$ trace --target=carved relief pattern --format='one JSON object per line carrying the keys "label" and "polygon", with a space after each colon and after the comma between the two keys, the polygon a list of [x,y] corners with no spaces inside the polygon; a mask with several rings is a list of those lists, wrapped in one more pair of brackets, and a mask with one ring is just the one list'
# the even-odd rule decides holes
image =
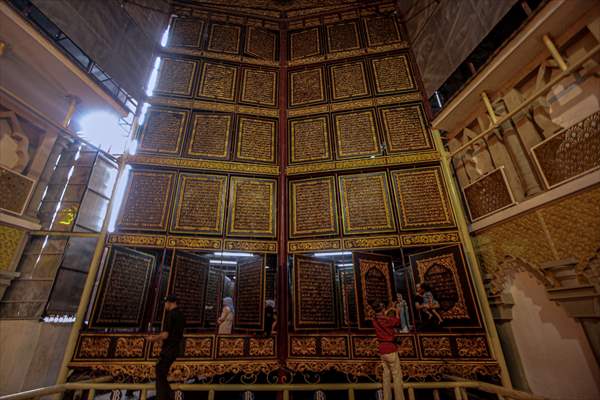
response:
{"label": "carved relief pattern", "polygon": [[321,67],[304,70],[290,72],[290,79],[291,83],[290,92],[291,96],[290,101],[290,106],[295,106],[324,101],[325,99],[323,84],[323,75]]}
{"label": "carved relief pattern", "polygon": [[428,128],[426,128],[425,119],[421,107],[417,105],[406,106],[382,109],[381,111],[382,119],[384,123],[384,129],[387,146],[390,153],[395,153],[405,151],[412,151],[432,149],[432,144],[430,140]]}
{"label": "carved relief pattern", "polygon": [[384,236],[380,237],[355,238],[343,239],[344,249],[360,249],[400,247],[400,241],[398,236]]}
{"label": "carved relief pattern", "polygon": [[193,80],[196,67],[196,63],[192,61],[167,58],[162,58],[159,77],[154,91],[166,94],[173,94],[187,96],[191,95]]}
{"label": "carved relief pattern", "polygon": [[448,243],[452,243],[459,242],[460,238],[458,232],[454,231],[455,232],[448,232],[416,234],[401,235],[402,241],[403,246],[415,246]]}
{"label": "carved relief pattern", "polygon": [[221,239],[202,238],[195,236],[167,236],[167,247],[169,248],[203,250],[201,249],[212,250],[217,250],[221,249],[222,245]]}
{"label": "carved relief pattern", "polygon": [[242,357],[244,354],[244,338],[230,338],[218,337],[218,356],[227,357]]}
{"label": "carved relief pattern", "polygon": [[230,178],[230,201],[228,222],[228,233],[232,235],[241,234],[251,234],[257,236],[262,236],[275,237],[275,217],[276,181],[267,179],[235,177]]}
{"label": "carved relief pattern", "polygon": [[340,239],[322,240],[292,241],[288,241],[288,248],[290,252],[320,251],[323,250],[337,250],[342,248]]}
{"label": "carved relief pattern", "polygon": [[224,159],[228,158],[232,118],[231,114],[199,113],[194,115],[191,137],[187,152],[190,156],[201,156],[219,158]]}
{"label": "carved relief pattern", "polygon": [[186,337],[185,340],[185,345],[184,356],[187,357],[202,358],[206,358],[211,357],[212,353],[212,343],[213,339],[209,337],[208,338],[204,338]]}
{"label": "carved relief pattern", "polygon": [[273,338],[266,338],[262,339],[258,338],[249,338],[249,355],[252,356],[265,357],[274,356],[275,354],[274,348],[275,344]]}
{"label": "carved relief pattern", "polygon": [[456,340],[458,355],[461,357],[489,357],[489,353],[487,348],[486,339],[483,337],[475,337],[471,338],[467,337],[457,337]]}
{"label": "carved relief pattern", "polygon": [[369,94],[363,62],[355,62],[339,65],[335,65],[330,68],[331,74],[333,95],[333,99],[337,100],[368,95]]}
{"label": "carved relief pattern", "polygon": [[411,336],[406,336],[400,338],[398,345],[398,353],[399,357],[416,357],[417,355],[415,347],[414,338]]}
{"label": "carved relief pattern", "polygon": [[250,69],[243,69],[243,80],[241,100],[245,102],[266,106],[276,106],[276,95],[277,73],[273,71]]}
{"label": "carved relief pattern", "polygon": [[432,168],[428,168],[405,171],[392,171],[392,178],[398,205],[401,213],[401,227],[404,229],[411,229],[427,227],[439,227],[452,226],[453,222],[449,204],[439,168],[436,167]]}
{"label": "carved relief pattern", "polygon": [[274,175],[279,175],[279,167],[276,165],[267,165],[244,163],[231,162],[210,160],[168,157],[160,157],[144,155],[128,156],[128,161],[132,164],[182,168],[196,170],[215,170],[223,172],[231,172],[251,174]]}
{"label": "carved relief pattern", "polygon": [[239,123],[236,158],[244,161],[275,162],[276,152],[275,139],[276,141],[276,122],[272,120],[259,119],[247,117],[239,117]]}
{"label": "carved relief pattern", "polygon": [[369,46],[376,46],[386,44],[399,42],[401,39],[399,31],[394,17],[378,16],[374,16],[365,19],[367,38]]}
{"label": "carved relief pattern", "polygon": [[294,120],[290,121],[291,139],[290,163],[298,162],[324,160],[330,159],[331,157],[329,138],[328,117],[322,116],[308,119]]}
{"label": "carved relief pattern", "polygon": [[379,141],[376,130],[374,113],[371,111],[361,111],[359,112],[340,114],[334,116],[335,123],[337,147],[336,151],[339,158],[344,158],[369,155],[374,155],[380,153]]}
{"label": "carved relief pattern", "polygon": [[338,232],[337,219],[337,205],[335,193],[335,181],[333,177],[320,178],[290,182],[290,208],[291,228],[290,237],[320,234],[334,234]]}
{"label": "carved relief pattern", "polygon": [[406,90],[412,90],[416,89],[410,70],[407,57],[403,55],[395,55],[397,56],[392,56],[374,59],[371,61],[374,73],[376,91],[380,94],[383,94]]}
{"label": "carved relief pattern", "polygon": [[175,154],[179,153],[181,145],[185,123],[187,116],[187,112],[181,112],[151,108],[148,112],[146,119],[139,141],[140,151],[146,152],[165,153]]}
{"label": "carved relief pattern", "polygon": [[317,355],[317,337],[290,337],[291,345],[290,347],[292,356],[312,356]]}
{"label": "carved relief pattern", "polygon": [[276,49],[277,41],[275,33],[256,27],[249,27],[247,32],[246,47],[246,52],[252,55],[265,60],[275,60]]}
{"label": "carved relief pattern", "polygon": [[199,47],[201,34],[204,26],[204,21],[198,19],[186,18],[174,18],[171,29],[171,36],[169,42],[169,46],[178,47]]}
{"label": "carved relief pattern", "polygon": [[235,54],[239,53],[239,47],[241,31],[241,26],[214,24],[211,27],[208,48],[211,51]]}
{"label": "carved relief pattern", "polygon": [[3,188],[0,191],[0,209],[6,210],[17,214],[21,214],[27,205],[30,193],[33,188],[35,181],[25,176],[10,170],[0,165],[0,186]]}
{"label": "carved relief pattern", "polygon": [[423,355],[425,357],[452,357],[452,353],[450,341],[450,337],[420,337]]}
{"label": "carved relief pattern", "polygon": [[145,343],[145,339],[142,337],[119,337],[116,342],[115,357],[122,358],[140,358],[144,356]]}
{"label": "carved relief pattern", "polygon": [[233,101],[235,94],[235,88],[237,73],[237,68],[232,66],[210,63],[204,63],[202,69],[202,76],[198,94],[199,96],[223,100]]}
{"label": "carved relief pattern", "polygon": [[226,239],[224,245],[224,249],[227,250],[248,251],[251,252],[264,252],[271,253],[276,252],[277,248],[277,242],[273,241],[261,241],[239,240],[232,240]]}
{"label": "carved relief pattern", "polygon": [[162,235],[153,235],[131,234],[110,234],[108,239],[108,243],[112,244],[145,247],[164,247],[166,244],[166,237]]}
{"label": "carved relief pattern", "polygon": [[515,203],[512,196],[502,168],[498,168],[470,184],[464,187],[464,193],[470,216],[472,220],[476,220]]}
{"label": "carved relief pattern", "polygon": [[378,357],[378,340],[374,337],[363,337],[365,338],[357,337],[353,337],[353,353],[355,357],[360,358],[369,358]]}
{"label": "carved relief pattern", "polygon": [[0,224],[0,271],[9,269],[12,265],[13,259],[17,257],[17,252],[20,246],[22,240],[25,235],[26,231],[6,225]]}
{"label": "carved relief pattern", "polygon": [[173,230],[178,231],[190,231],[217,234],[222,233],[225,208],[225,203],[227,176],[212,175],[182,174],[180,176],[178,199],[176,214],[173,225]]}
{"label": "carved relief pattern", "polygon": [[361,48],[358,33],[358,28],[356,22],[343,22],[333,25],[327,26],[327,34],[329,49],[330,52],[336,52]]}
{"label": "carved relief pattern", "polygon": [[321,338],[320,342],[321,346],[321,354],[324,356],[333,356],[331,357],[347,356],[348,354],[347,341],[346,337],[327,337],[325,336]]}
{"label": "carved relief pattern", "polygon": [[297,32],[291,33],[290,38],[291,60],[303,58],[318,55],[320,52],[320,47],[319,28],[313,28]]}
{"label": "carved relief pattern", "polygon": [[111,342],[110,338],[104,337],[85,337],[81,338],[81,341],[79,346],[78,357],[83,358],[99,358],[108,357],[109,347]]}

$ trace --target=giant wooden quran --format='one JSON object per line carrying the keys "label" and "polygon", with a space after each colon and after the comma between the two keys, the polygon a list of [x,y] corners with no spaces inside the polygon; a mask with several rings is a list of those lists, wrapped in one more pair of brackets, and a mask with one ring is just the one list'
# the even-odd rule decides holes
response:
{"label": "giant wooden quran", "polygon": [[[396,338],[406,380],[436,379],[445,374],[495,381],[500,373],[484,324],[473,281],[463,250],[440,161],[428,123],[428,106],[424,103],[418,74],[393,2],[348,2],[339,7],[325,2],[318,8],[281,12],[175,2],[167,46],[160,50],[161,61],[157,84],[138,134],[138,153],[127,158],[130,170],[115,232],[110,234],[87,326],[81,333],[71,365],[78,370],[143,381],[151,379],[160,347],[145,341],[146,330],[159,330],[164,315],[162,297],[174,292],[188,321],[184,352],[172,368],[178,380],[200,377],[208,381],[234,373],[244,382],[314,379],[355,379],[380,375],[376,341],[371,323],[375,303],[400,303],[403,321]],[[233,297],[235,314],[232,334],[216,334],[224,297]],[[441,323],[415,308],[425,297],[416,288],[421,282],[435,299]],[[273,332],[265,334],[267,306],[275,304],[276,320]],[[235,267],[227,269],[222,257],[225,253],[254,255],[228,262]],[[314,253],[331,253],[346,257],[344,262]]]}

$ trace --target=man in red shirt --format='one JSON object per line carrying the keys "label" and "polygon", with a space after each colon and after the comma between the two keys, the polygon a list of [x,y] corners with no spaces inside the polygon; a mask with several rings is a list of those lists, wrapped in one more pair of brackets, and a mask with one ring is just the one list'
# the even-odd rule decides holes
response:
{"label": "man in red shirt", "polygon": [[384,400],[391,400],[391,378],[393,378],[394,392],[394,400],[404,400],[404,396],[402,386],[402,375],[399,357],[397,351],[397,347],[394,341],[394,327],[400,325],[399,310],[396,308],[386,310],[385,304],[379,303],[372,306],[376,314],[372,321],[379,344],[378,348],[383,367],[383,382]]}

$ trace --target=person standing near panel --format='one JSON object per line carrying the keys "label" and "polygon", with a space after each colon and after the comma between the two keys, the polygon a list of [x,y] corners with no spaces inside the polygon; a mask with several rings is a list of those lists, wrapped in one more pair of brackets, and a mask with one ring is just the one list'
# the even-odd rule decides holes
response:
{"label": "person standing near panel", "polygon": [[394,394],[394,400],[404,400],[404,396],[402,386],[402,375],[399,357],[397,351],[397,346],[395,342],[395,332],[394,328],[402,323],[399,317],[400,310],[396,307],[387,310],[383,303],[377,303],[372,306],[376,314],[372,321],[379,344],[378,348],[383,367],[383,395],[384,400],[391,400],[391,381],[393,378]]}
{"label": "person standing near panel", "polygon": [[164,328],[160,334],[148,336],[148,342],[162,342],[161,352],[155,367],[156,379],[156,392],[158,400],[171,400],[172,392],[167,378],[171,366],[177,357],[182,353],[183,335],[186,323],[185,317],[183,313],[179,308],[177,304],[177,299],[175,295],[171,294],[165,298],[165,308],[166,312]]}

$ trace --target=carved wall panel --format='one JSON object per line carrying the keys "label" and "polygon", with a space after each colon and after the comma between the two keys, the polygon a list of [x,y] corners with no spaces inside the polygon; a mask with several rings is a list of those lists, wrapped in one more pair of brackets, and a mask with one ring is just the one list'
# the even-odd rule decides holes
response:
{"label": "carved wall panel", "polygon": [[146,230],[165,230],[171,202],[170,203],[172,189],[175,177],[175,173],[144,170],[134,170],[130,174],[126,190],[125,189],[126,196],[121,207],[118,220],[118,228],[123,229]]}
{"label": "carved wall panel", "polygon": [[350,63],[340,64],[330,66],[332,97],[333,100],[339,100],[351,98],[368,96],[369,92],[365,70],[364,63],[359,61]]}
{"label": "carved wall panel", "polygon": [[358,23],[355,21],[348,21],[326,26],[328,48],[329,52],[336,52],[357,49],[361,47],[358,29]]}
{"label": "carved wall panel", "polygon": [[246,116],[240,116],[238,119],[238,134],[236,144],[236,159],[240,161],[248,161],[274,163],[276,159],[276,140],[277,124],[276,120],[254,118]]}
{"label": "carved wall panel", "polygon": [[354,278],[356,290],[356,298],[358,314],[358,324],[360,328],[367,328],[372,327],[371,321],[374,317],[376,312],[372,305],[380,303],[390,304],[395,300],[396,296],[394,292],[392,263],[390,257],[369,254],[353,253],[353,260],[355,277]]}
{"label": "carved wall panel", "polygon": [[289,335],[289,356],[293,358],[325,358],[330,359],[349,358],[349,337],[345,335]]}
{"label": "carved wall panel", "polygon": [[464,196],[471,220],[474,221],[495,212],[515,204],[515,199],[514,199],[506,178],[503,167],[496,169],[467,185],[463,188]]}
{"label": "carved wall panel", "polygon": [[246,34],[246,44],[245,49],[246,53],[261,59],[268,60],[275,60],[277,52],[277,33],[272,31],[267,30],[256,27],[248,27]]}
{"label": "carved wall panel", "polygon": [[192,128],[190,140],[187,149],[187,155],[194,157],[201,157],[221,159],[228,159],[230,146],[233,114],[207,112],[194,113],[192,119]]}
{"label": "carved wall panel", "polygon": [[92,314],[91,326],[101,327],[120,326],[139,327],[142,321],[146,297],[150,282],[150,278],[156,262],[155,257],[149,254],[125,248],[112,247],[107,264],[103,272],[100,285]]}
{"label": "carved wall panel", "polygon": [[290,72],[290,86],[289,103],[291,107],[316,103],[325,101],[325,94],[322,68],[311,68]]}
{"label": "carved wall panel", "polygon": [[241,177],[230,177],[230,188],[228,218],[228,227],[227,234],[234,236],[254,236],[275,237],[276,233],[276,205],[277,181],[270,179],[251,178]]}
{"label": "carved wall panel", "polygon": [[266,277],[265,270],[264,258],[261,257],[256,260],[238,264],[237,267],[235,286],[236,310],[235,315],[235,327],[243,329],[263,330],[264,310]]}
{"label": "carved wall panel", "polygon": [[417,229],[454,226],[453,219],[449,202],[439,167],[394,171],[391,172],[395,195],[400,217],[401,229]]}
{"label": "carved wall panel", "polygon": [[233,54],[238,54],[240,45],[241,27],[234,25],[228,25],[213,23],[210,28],[208,43],[207,49],[212,51]]}
{"label": "carved wall panel", "polygon": [[338,225],[337,206],[335,184],[335,178],[332,176],[320,178],[290,181],[290,237],[314,236],[336,234],[338,233]]}
{"label": "carved wall panel", "polygon": [[401,41],[401,37],[397,23],[395,18],[386,16],[374,16],[363,19],[366,27],[366,32],[367,42],[369,46],[378,46],[387,44],[396,43]]}
{"label": "carved wall panel", "polygon": [[277,103],[277,72],[268,70],[244,68],[242,71],[242,86],[241,101],[257,105],[274,107]]}
{"label": "carved wall panel", "polygon": [[197,66],[196,62],[188,60],[163,57],[161,62],[159,75],[154,92],[156,94],[190,96],[192,93],[194,78]]}
{"label": "carved wall panel", "polygon": [[237,76],[237,68],[234,66],[223,64],[205,62],[202,66],[202,71],[199,89],[198,90],[198,96],[208,98],[220,100],[233,101],[235,97],[235,91]]}
{"label": "carved wall panel", "polygon": [[289,147],[289,163],[297,163],[311,161],[322,161],[331,160],[332,157],[330,148],[329,127],[329,117],[326,115],[309,118],[295,119],[289,119],[290,142]]}
{"label": "carved wall panel", "polygon": [[375,87],[377,94],[387,94],[417,89],[410,69],[408,60],[406,55],[393,55],[377,58],[371,60],[371,65],[373,72]]}
{"label": "carved wall panel", "polygon": [[380,109],[382,119],[384,127],[384,134],[389,154],[410,151],[428,150],[433,148],[423,109],[421,105],[408,105]]}
{"label": "carved wall panel", "polygon": [[139,138],[139,151],[153,153],[179,154],[185,130],[185,126],[188,114],[186,111],[178,111],[153,107],[146,113],[146,119]]}
{"label": "carved wall panel", "polygon": [[172,229],[173,232],[194,233],[221,234],[223,230],[227,184],[227,177],[218,175],[181,174],[179,178],[179,182],[176,211],[173,218]]}
{"label": "carved wall panel", "polygon": [[331,328],[336,327],[335,281],[335,271],[333,262],[302,256],[295,255],[294,258],[294,268],[293,283],[294,303],[293,312],[295,329],[320,328]]}
{"label": "carved wall panel", "polygon": [[387,177],[385,172],[377,172],[373,173],[369,173],[339,176],[339,181],[343,228],[344,234],[370,233],[395,231],[395,223],[392,210],[390,195],[387,182]]}
{"label": "carved wall panel", "polygon": [[0,165],[0,187],[3,187],[0,191],[0,210],[8,211],[17,214],[21,214],[24,212],[36,182],[31,178],[8,169]]}
{"label": "carved wall panel", "polygon": [[290,49],[290,59],[293,60],[319,55],[321,51],[320,40],[320,35],[319,28],[312,28],[304,30],[290,33],[289,37]]}
{"label": "carved wall panel", "polygon": [[206,289],[208,280],[209,264],[208,259],[191,253],[176,252],[174,256],[173,267],[172,271],[170,275],[169,292],[177,296],[177,302],[179,306],[186,318],[186,324],[190,326],[202,326],[204,319]]}
{"label": "carved wall panel", "polygon": [[374,112],[371,110],[353,112],[336,114],[334,116],[336,144],[336,153],[339,159],[361,156],[378,155],[381,153]]}
{"label": "carved wall panel", "polygon": [[204,21],[200,20],[201,19],[179,17],[174,19],[172,22],[170,30],[169,46],[176,47],[194,47],[199,48],[200,46],[201,36],[204,25]]}

